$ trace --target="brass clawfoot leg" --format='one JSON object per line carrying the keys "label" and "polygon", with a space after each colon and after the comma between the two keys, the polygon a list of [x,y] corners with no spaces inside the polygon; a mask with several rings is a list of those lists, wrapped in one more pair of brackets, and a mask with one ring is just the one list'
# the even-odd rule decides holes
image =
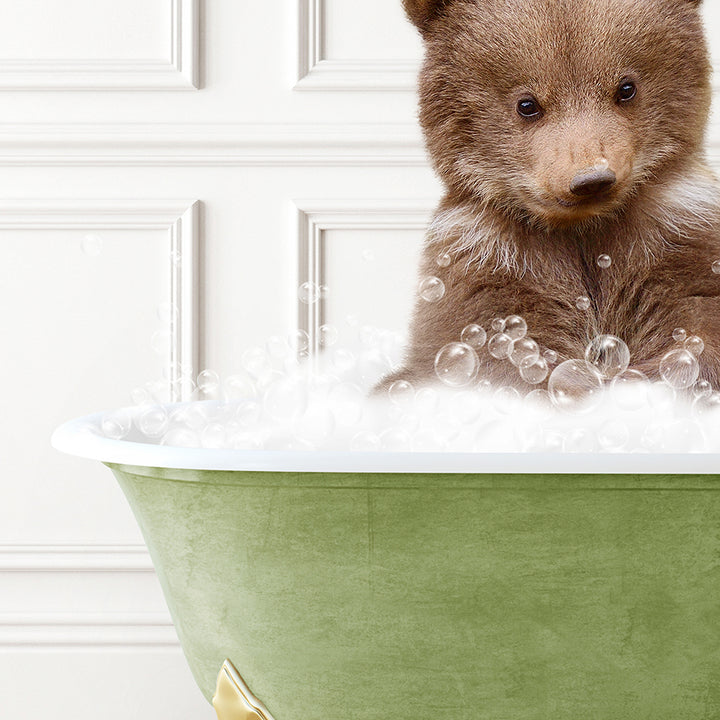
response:
{"label": "brass clawfoot leg", "polygon": [[216,691],[212,701],[219,720],[273,720],[265,706],[254,696],[230,661],[226,659],[218,675]]}

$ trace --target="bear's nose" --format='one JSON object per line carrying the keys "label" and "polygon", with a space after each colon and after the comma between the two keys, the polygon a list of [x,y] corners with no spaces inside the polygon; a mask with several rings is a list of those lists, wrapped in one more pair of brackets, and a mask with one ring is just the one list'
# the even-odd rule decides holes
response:
{"label": "bear's nose", "polygon": [[612,170],[600,168],[591,168],[580,172],[572,180],[570,186],[571,193],[575,195],[584,197],[596,195],[608,189],[614,185],[616,181],[616,175]]}

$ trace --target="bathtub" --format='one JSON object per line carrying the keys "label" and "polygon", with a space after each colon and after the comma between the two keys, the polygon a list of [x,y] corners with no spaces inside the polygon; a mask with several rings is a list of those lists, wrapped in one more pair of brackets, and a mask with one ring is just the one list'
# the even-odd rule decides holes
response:
{"label": "bathtub", "polygon": [[460,720],[706,720],[720,717],[720,457],[716,455],[643,455],[319,453],[184,449],[105,439],[87,430],[101,415],[72,421],[55,431],[52,444],[59,450],[104,462],[116,476],[142,529],[183,648],[197,684],[223,720],[426,720],[433,717]]}

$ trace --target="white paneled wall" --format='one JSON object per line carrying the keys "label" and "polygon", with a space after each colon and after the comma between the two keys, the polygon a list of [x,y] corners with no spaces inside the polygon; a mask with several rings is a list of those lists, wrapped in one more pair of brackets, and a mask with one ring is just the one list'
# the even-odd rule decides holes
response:
{"label": "white paneled wall", "polygon": [[[123,0],[0,0],[0,252],[0,302],[2,405],[0,415],[0,718],[71,720],[207,720],[215,716],[190,679],[138,529],[110,472],[99,464],[62,456],[49,449],[50,430],[65,418],[129,402],[132,387],[174,370],[178,361],[231,373],[243,349],[324,318],[349,332],[346,318],[403,328],[407,320],[424,225],[442,190],[427,165],[416,121],[414,83],[422,48],[418,36],[402,15],[400,0]],[[312,318],[298,304],[296,286],[312,276],[330,287],[329,297]],[[708,1],[711,34],[720,58],[720,12]],[[714,158],[720,154],[720,123],[710,137]],[[177,319],[161,309],[172,301],[178,308]]]}

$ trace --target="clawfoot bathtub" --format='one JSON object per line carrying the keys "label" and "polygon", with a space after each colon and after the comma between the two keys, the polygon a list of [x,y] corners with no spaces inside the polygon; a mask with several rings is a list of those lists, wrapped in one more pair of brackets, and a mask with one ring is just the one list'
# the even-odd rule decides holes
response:
{"label": "clawfoot bathtub", "polygon": [[188,662],[199,686],[222,720],[427,720],[434,718],[457,720],[698,720],[720,717],[720,472],[718,455],[537,455],[267,452],[184,449],[105,439],[87,429],[98,417],[67,423],[52,438],[57,449],[106,462],[121,485],[144,534]]}

